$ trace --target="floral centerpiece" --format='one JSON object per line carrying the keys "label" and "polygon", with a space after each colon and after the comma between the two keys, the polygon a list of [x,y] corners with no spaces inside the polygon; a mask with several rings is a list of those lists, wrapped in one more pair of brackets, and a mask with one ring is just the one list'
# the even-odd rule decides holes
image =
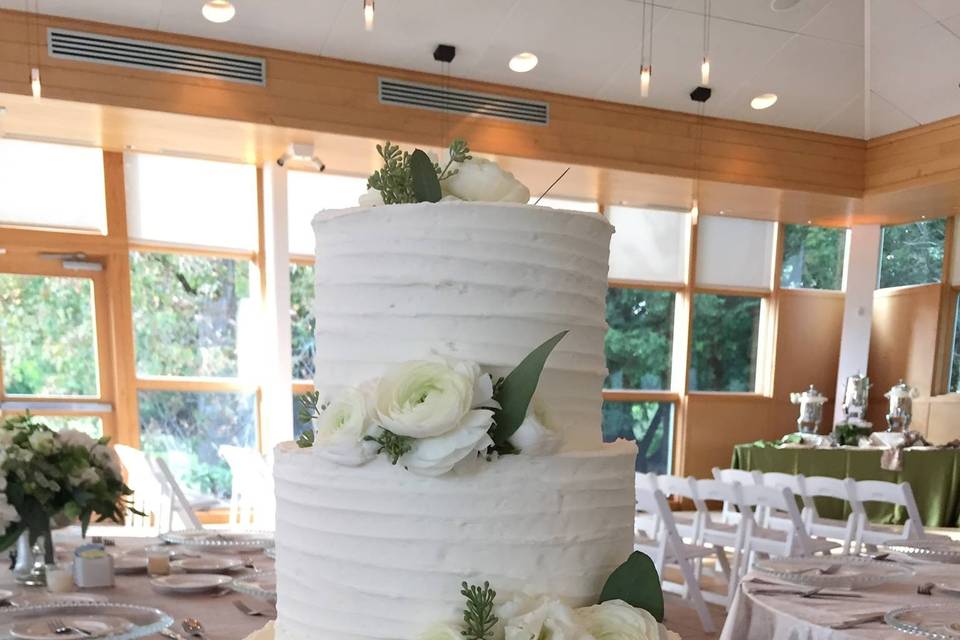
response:
{"label": "floral centerpiece", "polygon": [[50,532],[52,518],[62,518],[80,521],[83,536],[92,519],[122,523],[132,490],[123,482],[122,471],[116,454],[107,444],[108,438],[95,439],[77,430],[54,431],[29,415],[7,418],[0,427],[0,530],[0,550],[9,548],[24,534],[31,544],[42,538],[44,542],[44,558],[46,563],[54,562],[53,547]]}

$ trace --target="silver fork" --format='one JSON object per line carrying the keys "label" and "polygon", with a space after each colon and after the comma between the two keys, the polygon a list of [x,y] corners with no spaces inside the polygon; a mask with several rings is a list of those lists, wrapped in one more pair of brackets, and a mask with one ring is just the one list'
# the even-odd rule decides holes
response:
{"label": "silver fork", "polygon": [[91,634],[85,630],[72,626],[68,626],[63,619],[58,618],[54,618],[48,621],[48,626],[52,632],[58,635],[67,634],[78,633],[83,636],[90,636]]}

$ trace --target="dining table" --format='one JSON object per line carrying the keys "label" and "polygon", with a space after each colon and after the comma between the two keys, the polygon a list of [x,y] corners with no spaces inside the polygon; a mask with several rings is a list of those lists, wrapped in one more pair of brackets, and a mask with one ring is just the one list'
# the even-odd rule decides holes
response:
{"label": "dining table", "polygon": [[[150,576],[145,572],[115,576],[115,584],[111,587],[87,589],[74,588],[73,593],[95,594],[111,602],[149,606],[163,611],[176,621],[171,627],[185,638],[189,635],[180,631],[180,626],[185,618],[195,618],[203,624],[205,640],[241,640],[262,627],[275,616],[275,610],[270,603],[224,588],[205,593],[181,594],[158,590],[153,586]],[[119,537],[109,540],[113,543],[105,549],[112,555],[135,554],[144,549],[162,543],[161,538],[152,537]],[[69,561],[75,547],[88,542],[68,530],[54,532],[58,562]],[[0,569],[0,589],[13,591],[18,595],[35,595],[44,597],[47,592],[45,587],[27,586],[17,583],[9,566]],[[237,577],[254,573],[273,571],[274,561],[262,552],[245,552],[241,555],[255,568],[246,567],[229,575]],[[235,604],[238,600],[251,610],[263,612],[267,615],[247,615]],[[162,638],[160,634],[149,638]]]}
{"label": "dining table", "polygon": [[[803,597],[805,588],[769,579],[768,575],[755,571],[749,572],[741,582],[730,607],[719,640],[904,640],[910,636],[877,619],[846,629],[836,629],[832,627],[865,615],[885,613],[907,606],[943,605],[954,606],[960,611],[960,596],[934,587],[929,595],[918,593],[918,586],[948,582],[960,585],[960,565],[931,563],[911,566],[914,575],[850,592],[854,597]],[[845,593],[842,589],[827,593]]]}

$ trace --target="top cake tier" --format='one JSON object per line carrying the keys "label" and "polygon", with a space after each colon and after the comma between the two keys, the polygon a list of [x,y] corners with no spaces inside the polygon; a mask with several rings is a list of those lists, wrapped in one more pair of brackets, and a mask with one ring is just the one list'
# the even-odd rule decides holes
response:
{"label": "top cake tier", "polygon": [[605,306],[611,226],[601,215],[525,205],[456,202],[394,205],[320,212],[313,221],[316,237],[316,387],[320,389],[357,384],[380,375],[389,364],[441,355],[475,361],[495,376],[507,374],[535,347],[560,331],[569,330],[548,360],[535,397],[536,409],[564,431],[566,450],[592,449],[600,445],[601,391],[606,372],[604,356]]}

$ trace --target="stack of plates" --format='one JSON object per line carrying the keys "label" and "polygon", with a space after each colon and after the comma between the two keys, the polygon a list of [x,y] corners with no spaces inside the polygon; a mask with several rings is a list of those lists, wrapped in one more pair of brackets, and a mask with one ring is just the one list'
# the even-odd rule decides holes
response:
{"label": "stack of plates", "polygon": [[[867,558],[844,556],[827,556],[812,558],[783,558],[757,561],[755,568],[759,571],[787,582],[815,587],[849,589],[856,589],[874,586],[888,582],[911,577],[915,573],[909,567],[896,563],[875,561]],[[835,565],[839,568],[832,570]]]}

